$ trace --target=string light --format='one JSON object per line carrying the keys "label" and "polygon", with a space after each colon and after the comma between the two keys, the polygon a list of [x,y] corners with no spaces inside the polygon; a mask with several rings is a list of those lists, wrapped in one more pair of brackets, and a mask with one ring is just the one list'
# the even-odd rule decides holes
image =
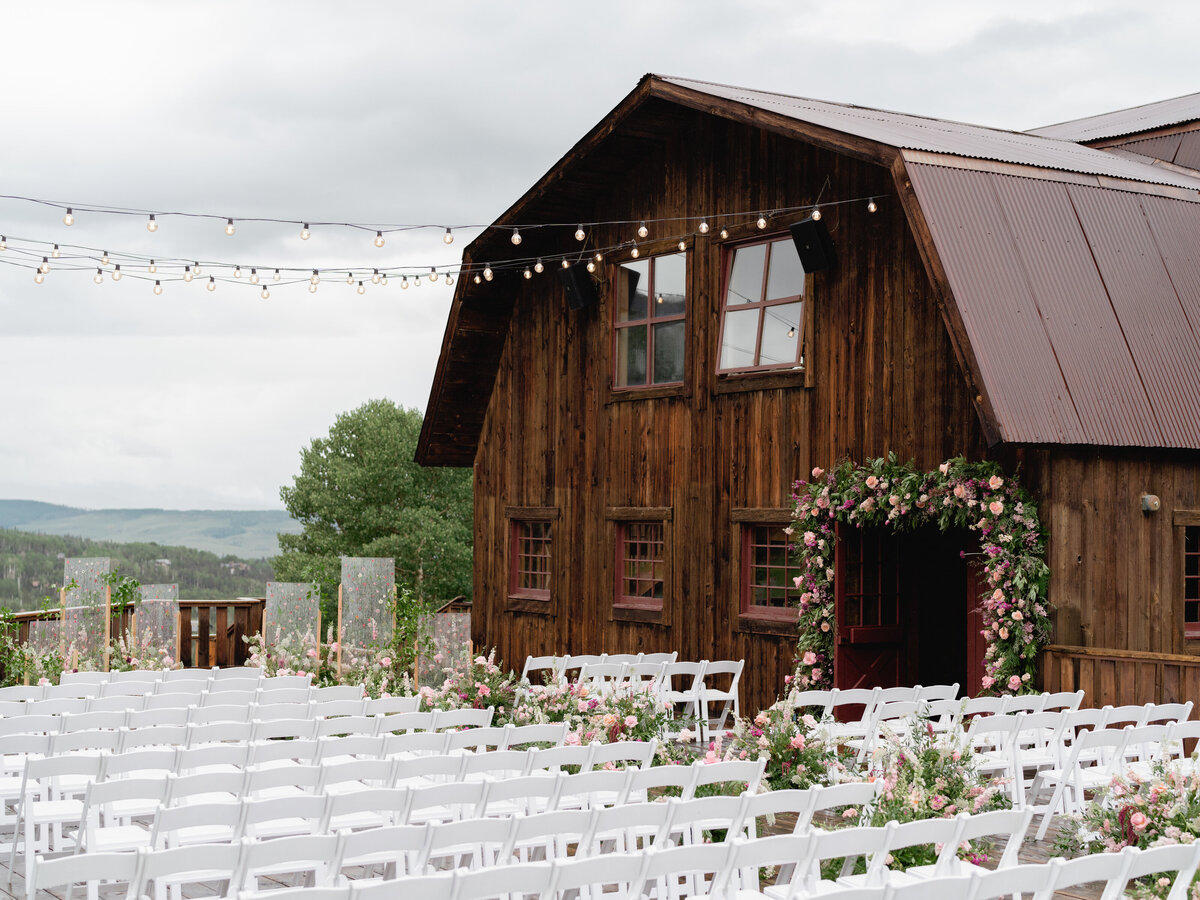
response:
{"label": "string light", "polygon": [[310,279],[310,283],[314,286],[318,285],[320,281],[319,270],[314,269],[312,275]]}
{"label": "string light", "polygon": [[[453,286],[454,282],[453,276],[449,273],[446,273],[445,282],[447,286]],[[384,283],[386,284],[386,278]]]}
{"label": "string light", "polygon": [[544,269],[544,266],[541,258],[538,258],[534,266],[534,271],[539,274],[543,273]]}
{"label": "string light", "polygon": [[877,211],[878,207],[873,197],[867,204],[867,211],[870,213],[874,213]]}
{"label": "string light", "polygon": [[698,225],[698,229],[699,233],[703,234],[707,234],[709,231],[709,226],[706,220],[702,219]]}
{"label": "string light", "polygon": [[795,325],[788,328],[787,337],[789,338],[794,338],[796,333]]}
{"label": "string light", "polygon": [[39,271],[46,275],[50,270],[50,266],[48,262],[48,257],[43,256]]}
{"label": "string light", "polygon": [[102,255],[101,262],[104,265],[108,265],[110,261],[109,256],[107,250],[105,250]]}
{"label": "string light", "polygon": [[310,283],[308,287],[308,291],[313,294],[317,293],[318,288],[317,284]]}
{"label": "string light", "polygon": [[765,216],[760,214],[756,222],[758,229],[762,230],[767,227],[767,221]]}
{"label": "string light", "polygon": [[493,271],[490,266],[490,264],[484,266],[483,275],[484,279],[488,281],[492,281],[494,276]]}
{"label": "string light", "polygon": [[375,239],[374,240],[374,245],[378,248],[382,248],[385,244],[385,240],[383,236],[382,231],[377,230]]}
{"label": "string light", "polygon": [[729,235],[727,228],[722,227],[719,233],[719,237],[723,240],[728,239]]}
{"label": "string light", "polygon": [[40,284],[44,283],[44,275],[42,271],[39,270],[35,272],[35,278],[34,276],[35,283]]}
{"label": "string light", "polygon": [[447,227],[444,234],[443,238],[443,242],[448,245],[452,244],[454,239],[451,229]]}
{"label": "string light", "polygon": [[52,247],[51,257],[56,259],[61,257],[61,254],[59,246],[56,242]]}
{"label": "string light", "polygon": [[422,278],[418,275],[414,275],[413,283],[414,287],[419,288],[422,284]]}
{"label": "string light", "polygon": [[158,224],[154,214],[150,214],[146,226],[147,230],[152,233],[158,231]]}
{"label": "string light", "polygon": [[436,283],[438,280],[438,274],[435,267],[431,267],[430,272],[428,278],[431,283]]}
{"label": "string light", "polygon": [[386,286],[388,283],[388,279],[386,274],[382,274],[380,284]]}
{"label": "string light", "polygon": [[200,265],[198,261],[194,261],[192,267],[194,274],[198,276],[202,274],[202,270]]}
{"label": "string light", "polygon": [[525,267],[523,274],[524,278],[528,280],[532,279],[533,273],[529,267]]}
{"label": "string light", "polygon": [[474,282],[476,285],[481,284],[482,280],[478,274],[477,273],[474,277]]}
{"label": "string light", "polygon": [[376,267],[373,271],[371,278],[372,283],[377,285],[381,283],[381,276],[379,271]]}
{"label": "string light", "polygon": [[301,240],[308,240],[311,236],[311,232],[310,227],[308,223],[304,223],[302,228],[300,232],[300,236]]}
{"label": "string light", "polygon": [[160,281],[156,279],[153,291],[156,295],[160,295],[164,292]]}
{"label": "string light", "polygon": [[589,260],[587,264],[587,271],[590,273],[594,273],[596,270],[596,265],[593,260]]}
{"label": "string light", "polygon": [[603,262],[603,254],[600,252],[596,252],[594,256],[594,260],[597,264]]}
{"label": "string light", "polygon": [[235,265],[234,274],[235,279],[240,279],[242,272],[240,265],[236,266]]}
{"label": "string light", "polygon": [[812,211],[810,216],[813,221],[819,221],[823,215],[818,207],[814,207]]}
{"label": "string light", "polygon": [[190,266],[185,265],[183,280],[189,283],[193,280],[193,274],[192,270]]}
{"label": "string light", "polygon": [[210,275],[208,283],[205,288],[210,292],[216,291],[216,286],[215,277]]}
{"label": "string light", "polygon": [[404,290],[408,289],[409,285],[407,275],[403,275],[401,283],[401,289]]}
{"label": "string light", "polygon": [[113,271],[111,275],[113,281],[115,282],[121,280],[122,276],[121,268],[120,264],[116,264]]}
{"label": "string light", "polygon": [[681,239],[678,244],[678,249],[682,252],[686,251],[686,241]]}
{"label": "string light", "polygon": [[564,257],[561,262],[561,267],[564,269],[568,269],[570,266],[569,260]]}
{"label": "string light", "polygon": [[270,298],[270,293],[268,287],[264,285],[261,291],[260,295],[261,299],[266,300]]}
{"label": "string light", "polygon": [[73,208],[68,207],[64,215],[62,220],[64,225],[70,226],[74,224]]}
{"label": "string light", "polygon": [[280,281],[281,277],[280,269],[276,268],[273,274],[273,280],[277,282]]}
{"label": "string light", "polygon": [[148,266],[147,271],[151,274],[155,274],[157,271],[157,266],[155,260],[151,259]]}
{"label": "string light", "polygon": [[577,241],[584,241],[586,234],[581,223],[574,232],[574,236]]}
{"label": "string light", "polygon": [[354,282],[353,272],[348,272],[346,281],[347,285],[353,286]]}
{"label": "string light", "polygon": [[0,236],[0,251],[7,250],[7,241],[6,236]]}
{"label": "string light", "polygon": [[645,222],[643,220],[639,226],[637,231],[638,237],[643,239],[647,237],[649,232]]}
{"label": "string light", "polygon": [[93,280],[97,285],[102,284],[103,280],[103,271],[101,268],[97,268],[96,273],[93,278]]}
{"label": "string light", "polygon": [[635,243],[630,252],[631,257],[635,259],[639,257],[640,253],[639,249]]}
{"label": "string light", "polygon": [[225,228],[226,235],[231,236],[235,235],[236,229],[233,219],[228,217]]}
{"label": "string light", "polygon": [[361,295],[365,294],[366,290],[363,282],[359,281],[357,287],[357,293]]}
{"label": "string light", "polygon": [[664,301],[664,297],[663,294],[659,293],[656,296],[656,303],[661,305]]}
{"label": "string light", "polygon": [[520,245],[522,242],[522,238],[520,234],[519,229],[513,227],[512,233],[510,238],[512,245]]}
{"label": "string light", "polygon": [[259,284],[259,277],[256,268],[251,268],[251,274],[249,279],[252,284]]}

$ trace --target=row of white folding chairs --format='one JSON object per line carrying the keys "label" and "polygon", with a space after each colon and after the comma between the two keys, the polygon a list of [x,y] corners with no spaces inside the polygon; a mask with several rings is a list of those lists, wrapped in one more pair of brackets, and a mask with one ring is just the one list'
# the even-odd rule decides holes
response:
{"label": "row of white folding chairs", "polygon": [[226,668],[188,668],[167,670],[91,671],[63,672],[58,685],[48,683],[26,686],[18,685],[0,689],[0,700],[15,696],[36,699],[40,696],[95,696],[102,685],[127,684],[146,684],[145,691],[152,692],[158,684],[191,684],[205,687],[227,683],[261,686],[270,689],[274,687],[293,687],[311,684],[313,674],[267,676],[262,669],[250,667],[230,667]]}
{"label": "row of white folding chairs", "polygon": [[[310,686],[307,677],[287,676],[271,679],[252,681],[232,680],[216,682],[196,681],[125,681],[69,684],[56,686],[16,686],[0,689],[0,704],[26,703],[35,711],[40,704],[62,704],[70,701],[121,698],[144,698],[172,695],[184,697],[199,697],[208,695],[261,696],[296,702],[315,700],[365,700],[365,693],[360,685]],[[7,714],[7,704],[0,711]]]}
{"label": "row of white folding chairs", "polygon": [[533,673],[541,673],[537,680],[547,675],[554,681],[565,683],[569,672],[585,665],[606,663],[617,664],[650,664],[673,663],[677,661],[677,651],[667,653],[605,654],[594,655],[530,656],[526,658],[521,677],[522,681],[533,683]]}
{"label": "row of white folding chairs", "polygon": [[[653,848],[644,851],[564,858],[477,869],[461,868],[425,875],[405,875],[395,879],[363,879],[332,887],[325,885],[269,891],[240,890],[238,900],[382,900],[402,896],[433,900],[484,900],[488,898],[534,896],[547,900],[573,896],[630,900],[704,895],[721,900],[756,897],[799,898],[810,896],[799,879],[787,884],[788,891],[759,891],[756,865],[761,860],[786,866],[800,853],[810,854],[821,838],[782,837],[714,845]],[[143,896],[150,886],[190,884],[227,879],[231,885],[226,897],[270,874],[312,872],[314,880],[327,881],[334,863],[352,859],[357,835],[347,834],[266,842],[214,845],[203,848],[78,856],[40,862],[28,886],[31,900],[36,892],[86,883],[93,891],[101,881],[128,882],[128,896]],[[1104,898],[1121,896],[1130,880],[1159,872],[1177,871],[1168,900],[1181,900],[1200,859],[1200,843],[1105,854],[956,875],[940,875],[903,884],[900,878],[875,886],[840,888],[823,895],[846,900],[990,900],[1016,894],[1032,894],[1035,900],[1048,900],[1057,891],[1100,880],[1105,883]],[[396,844],[365,845],[363,857],[367,862],[400,859],[426,835],[398,831],[371,836]]]}
{"label": "row of white folding chairs", "polygon": [[351,731],[375,733],[402,730],[426,730],[487,725],[493,720],[492,707],[481,709],[412,711],[411,698],[386,698],[368,703],[337,701],[302,703],[259,703],[175,706],[146,709],[98,709],[87,712],[64,712],[52,715],[26,715],[0,719],[0,735],[39,733],[64,733],[81,730],[151,727],[157,725],[178,725],[284,719],[343,721],[347,732],[330,730],[324,733],[347,733]]}
{"label": "row of white folding chairs", "polygon": [[[837,706],[864,706],[860,719],[865,719],[874,707],[882,703],[900,700],[937,700],[957,698],[958,684],[891,688],[809,690],[793,690],[787,699],[792,707],[820,707],[817,718],[832,716]],[[973,697],[963,699],[959,708],[960,718],[986,714],[998,714],[1079,709],[1085,696],[1083,690],[1072,692],[1048,692],[1029,694]]]}

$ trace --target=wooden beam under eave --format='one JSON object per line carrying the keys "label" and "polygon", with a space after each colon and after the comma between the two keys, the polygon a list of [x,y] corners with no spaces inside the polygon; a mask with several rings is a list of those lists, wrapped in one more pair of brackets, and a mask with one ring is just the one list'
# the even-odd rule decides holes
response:
{"label": "wooden beam under eave", "polygon": [[1002,441],[1002,434],[990,400],[983,386],[980,367],[927,221],[911,183],[903,155],[897,154],[891,166],[892,173],[901,205],[904,211],[927,274],[937,295],[938,305],[988,444],[993,446]]}
{"label": "wooden beam under eave", "polygon": [[649,84],[650,96],[665,99],[716,116],[799,140],[805,141],[821,148],[873,164],[890,167],[900,153],[896,147],[803,121],[796,118],[723,98],[652,78]]}

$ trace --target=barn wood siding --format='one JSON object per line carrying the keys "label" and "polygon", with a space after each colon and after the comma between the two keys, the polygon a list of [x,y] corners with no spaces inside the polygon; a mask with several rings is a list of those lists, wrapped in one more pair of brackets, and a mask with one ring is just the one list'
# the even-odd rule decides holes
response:
{"label": "barn wood siding", "polygon": [[[688,353],[684,387],[672,396],[633,400],[610,393],[612,308],[606,285],[596,307],[569,312],[556,278],[544,276],[516,285],[513,318],[479,442],[475,470],[475,643],[496,646],[506,663],[518,668],[527,654],[677,650],[682,659],[746,658],[743,705],[751,711],[775,700],[791,664],[794,636],[746,633],[737,625],[734,510],[789,507],[792,481],[817,466],[893,452],[928,468],[959,452],[976,459],[984,454],[981,430],[888,170],[695,112],[671,129],[677,136],[632,155],[591,203],[573,206],[567,216],[582,220],[653,219],[726,210],[776,209],[809,203],[823,191],[825,199],[878,196],[879,211],[871,216],[863,203],[825,208],[825,218],[839,253],[837,270],[810,277],[816,314],[808,389],[800,375],[784,388],[776,375],[758,380],[717,379],[721,255],[716,226],[689,251]],[[664,626],[611,620],[613,541],[609,507],[671,507],[674,563],[667,579]],[[543,614],[506,609],[509,531],[505,507],[554,506],[562,513],[554,525],[552,598]],[[608,246],[632,238],[632,227],[593,235],[591,245]]]}

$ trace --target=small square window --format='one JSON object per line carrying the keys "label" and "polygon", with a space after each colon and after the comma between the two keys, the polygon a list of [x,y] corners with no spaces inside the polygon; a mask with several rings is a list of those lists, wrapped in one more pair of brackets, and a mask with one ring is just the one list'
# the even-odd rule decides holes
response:
{"label": "small square window", "polygon": [[1184,568],[1183,585],[1185,637],[1200,640],[1200,526],[1185,526],[1184,531]]}
{"label": "small square window", "polygon": [[550,600],[551,568],[551,541],[552,523],[544,520],[522,520],[514,519],[512,523],[510,575],[510,596],[543,600]]}
{"label": "small square window", "polygon": [[682,383],[684,379],[687,264],[686,252],[624,262],[616,267],[614,331],[614,387],[622,389]]}
{"label": "small square window", "polygon": [[742,526],[741,570],[741,614],[746,616],[777,621],[795,621],[798,616],[797,600],[801,592],[795,587],[794,578],[802,572],[792,559],[790,540],[782,524],[747,523]]}
{"label": "small square window", "polygon": [[804,363],[805,331],[804,301],[805,273],[794,244],[789,236],[733,248],[729,253],[723,293],[720,350],[718,360],[718,372],[725,373],[802,368]]}
{"label": "small square window", "polygon": [[615,606],[658,610],[662,609],[666,578],[665,531],[663,522],[617,522],[615,595],[614,602]]}

